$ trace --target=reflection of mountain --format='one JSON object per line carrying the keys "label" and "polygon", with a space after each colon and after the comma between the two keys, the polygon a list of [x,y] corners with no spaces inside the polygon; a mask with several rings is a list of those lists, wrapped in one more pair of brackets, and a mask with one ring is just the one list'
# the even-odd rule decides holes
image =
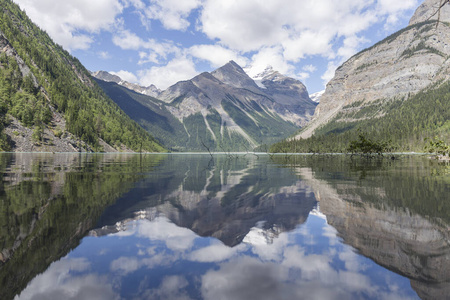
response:
{"label": "reflection of mountain", "polygon": [[135,172],[140,168],[148,170],[157,163],[160,157],[156,156],[142,158],[138,156],[120,155],[37,154],[1,154],[0,159],[0,168],[4,174],[0,185],[0,271],[0,299],[11,299],[25,287],[31,279],[45,270],[54,261],[64,256],[72,249],[77,246],[79,242],[95,224],[106,206],[110,205],[119,197],[134,186],[135,182],[141,179],[142,175]]}
{"label": "reflection of mountain", "polygon": [[[370,167],[362,168],[351,166],[346,170],[341,170],[341,177],[330,177],[332,167],[325,165],[315,165],[312,173],[310,168],[299,168],[299,174],[313,187],[322,212],[326,214],[329,224],[336,228],[345,242],[354,247],[363,255],[372,259],[379,264],[410,279],[411,285],[422,299],[444,299],[450,295],[450,226],[444,219],[433,217],[432,208],[436,203],[441,203],[439,214],[448,216],[450,212],[444,199],[448,193],[448,186],[439,182],[440,178],[434,178],[427,174],[420,173],[423,168],[418,168],[412,173],[402,172],[402,162],[398,162],[399,166],[389,173],[383,167],[384,163],[372,169]],[[422,204],[423,213],[418,212]]]}
{"label": "reflection of mountain", "polygon": [[[209,157],[204,156],[197,159],[187,159],[182,156],[173,156],[171,160],[164,162],[172,166],[162,166],[162,170],[169,168],[170,172],[161,172],[165,178],[157,177],[157,183],[152,179],[145,183],[142,188],[128,194],[124,203],[118,203],[106,211],[98,229],[92,232],[93,235],[102,235],[123,229],[127,221],[134,219],[144,218],[152,220],[162,213],[178,226],[190,228],[199,235],[216,237],[229,246],[234,246],[240,243],[258,222],[262,229],[275,236],[281,232],[292,230],[298,225],[304,223],[310,211],[316,204],[316,200],[307,186],[303,182],[289,175],[289,169],[275,168],[271,165],[261,164],[257,158],[247,159],[228,159],[224,156],[215,158],[215,164],[209,167]],[[176,166],[178,172],[174,171],[173,166]],[[161,188],[156,190],[161,183]]]}

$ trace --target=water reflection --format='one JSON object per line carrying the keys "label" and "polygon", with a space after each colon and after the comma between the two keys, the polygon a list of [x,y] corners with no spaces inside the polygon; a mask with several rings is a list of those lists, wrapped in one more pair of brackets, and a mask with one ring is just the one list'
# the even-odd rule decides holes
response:
{"label": "water reflection", "polygon": [[[428,160],[406,158],[401,162],[389,163],[385,161],[367,162],[347,162],[347,167],[341,166],[337,170],[335,166],[327,166],[319,162],[312,168],[297,168],[298,174],[312,186],[323,213],[327,215],[328,223],[337,229],[344,242],[356,248],[361,254],[372,259],[379,264],[404,276],[411,279],[411,285],[422,299],[446,299],[450,293],[450,230],[449,218],[450,208],[450,176],[441,173],[436,176],[431,175],[437,170],[445,170],[447,166],[441,167]],[[330,175],[345,171],[345,177],[336,180]]]}
{"label": "water reflection", "polygon": [[143,177],[135,172],[140,166],[149,171],[161,158],[156,156],[142,160],[138,157],[119,155],[111,156],[107,155],[39,154],[1,154],[0,165],[3,175],[0,185],[0,287],[0,299],[11,299],[26,286],[31,279],[45,270],[54,261],[64,256],[79,244],[80,240],[94,227],[98,218],[106,207],[111,204],[125,192],[131,189],[136,181]]}
{"label": "water reflection", "polygon": [[[34,217],[2,226],[1,245],[12,245],[19,238],[18,247],[3,247],[2,253],[9,253],[0,268],[2,287],[7,287],[0,298],[30,299],[64,298],[135,299],[415,299],[444,299],[449,293],[449,220],[450,204],[448,200],[450,178],[441,166],[423,158],[404,158],[394,161],[365,161],[336,157],[268,157],[243,156],[231,159],[225,156],[216,156],[212,162],[209,156],[164,155],[160,156],[87,156],[83,159],[70,157],[63,164],[39,157],[40,171],[25,170],[29,164],[17,163],[17,157],[10,158],[3,166],[7,170],[2,189],[2,216],[18,218],[27,213]],[[15,208],[11,197],[21,193],[34,200],[23,200],[21,209]],[[23,271],[25,265],[38,267]],[[5,279],[11,273],[13,279]],[[14,283],[21,278],[22,284]]]}

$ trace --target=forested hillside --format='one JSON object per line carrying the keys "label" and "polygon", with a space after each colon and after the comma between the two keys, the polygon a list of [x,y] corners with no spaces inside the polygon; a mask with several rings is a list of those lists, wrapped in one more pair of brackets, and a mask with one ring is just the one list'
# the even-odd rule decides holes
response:
{"label": "forested hillside", "polygon": [[[0,98],[1,128],[0,149],[4,151],[14,149],[10,139],[3,130],[15,120],[20,121],[22,125],[33,130],[33,142],[37,144],[54,143],[51,139],[59,139],[72,135],[87,146],[82,149],[89,148],[96,151],[103,151],[102,140],[116,149],[127,149],[137,151],[161,151],[165,150],[149,134],[133,121],[111,100],[106,96],[79,61],[53,42],[48,35],[37,27],[16,4],[9,0],[0,0]],[[50,132],[51,138],[43,138],[44,132]],[[14,134],[21,135],[20,131]]]}
{"label": "forested hillside", "polygon": [[346,152],[351,141],[355,140],[360,132],[368,139],[383,142],[387,142],[392,151],[423,151],[428,142],[436,136],[443,140],[450,141],[450,82],[446,82],[422,91],[408,99],[387,101],[376,101],[354,112],[353,119],[359,119],[357,115],[375,116],[355,122],[337,122],[342,116],[338,115],[331,121],[317,130],[313,136],[307,139],[298,139],[282,142],[272,146],[271,151],[276,152],[304,152],[308,153],[329,152]]}

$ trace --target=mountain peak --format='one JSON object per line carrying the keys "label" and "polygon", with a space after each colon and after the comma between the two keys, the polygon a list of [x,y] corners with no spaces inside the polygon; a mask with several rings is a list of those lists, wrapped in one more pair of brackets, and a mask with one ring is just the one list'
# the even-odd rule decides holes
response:
{"label": "mountain peak", "polygon": [[256,84],[238,64],[232,60],[210,74],[214,76],[214,77],[223,82],[237,88],[258,89],[258,87]]}
{"label": "mountain peak", "polygon": [[441,10],[439,15],[438,11],[441,5],[442,0],[425,0],[417,9],[410,21],[408,25],[412,25],[426,21],[429,19],[433,20],[437,20],[439,16],[440,21],[445,22],[450,22],[450,5],[444,4]]}
{"label": "mountain peak", "polygon": [[118,76],[105,71],[97,71],[91,73],[92,76],[98,79],[109,82],[114,82],[118,84],[123,80]]}

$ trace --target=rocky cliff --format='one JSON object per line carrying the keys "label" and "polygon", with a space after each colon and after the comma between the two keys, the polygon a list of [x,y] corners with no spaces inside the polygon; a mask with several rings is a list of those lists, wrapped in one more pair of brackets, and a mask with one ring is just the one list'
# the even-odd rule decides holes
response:
{"label": "rocky cliff", "polygon": [[310,137],[319,127],[331,121],[338,122],[355,121],[367,118],[367,115],[361,114],[356,118],[351,114],[355,112],[364,108],[373,107],[376,112],[369,117],[376,117],[384,115],[383,105],[389,101],[402,100],[443,80],[449,79],[450,31],[450,5],[445,5],[440,14],[440,24],[436,27],[436,20],[439,14],[435,14],[440,4],[441,0],[427,0],[416,11],[408,27],[388,37],[382,41],[354,56],[337,69],[334,78],[329,82],[317,108],[312,121],[301,133],[298,137],[305,138]]}

